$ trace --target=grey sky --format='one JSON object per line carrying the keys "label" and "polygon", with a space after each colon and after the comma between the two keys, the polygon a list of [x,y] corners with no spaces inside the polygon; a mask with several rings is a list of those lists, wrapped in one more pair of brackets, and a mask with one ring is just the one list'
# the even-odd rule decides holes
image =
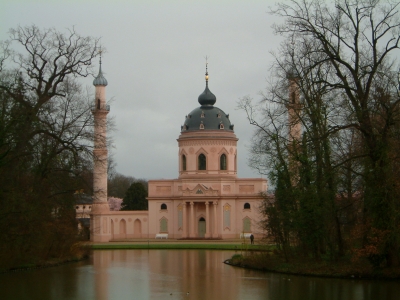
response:
{"label": "grey sky", "polygon": [[[36,25],[42,28],[53,27],[61,31],[72,26],[82,35],[101,37],[107,52],[103,57],[103,71],[108,82],[107,99],[113,98],[110,115],[115,117],[117,130],[113,135],[115,142],[114,155],[117,165],[116,169],[119,173],[145,179],[174,178],[178,177],[178,146],[176,142],[186,115],[199,105],[197,98],[204,90],[205,55],[209,55],[209,88],[217,97],[216,106],[229,113],[238,139],[238,176],[243,177],[261,177],[247,166],[249,144],[253,129],[248,123],[244,112],[236,110],[237,100],[247,95],[257,99],[265,86],[272,58],[269,51],[278,49],[280,38],[273,35],[271,25],[278,20],[274,19],[266,11],[276,1],[222,1],[218,0],[210,1],[145,1],[101,1],[81,0],[77,1],[39,0],[2,0],[0,6],[0,40],[6,39],[8,30],[19,25]],[[91,85],[92,78],[84,84]]]}

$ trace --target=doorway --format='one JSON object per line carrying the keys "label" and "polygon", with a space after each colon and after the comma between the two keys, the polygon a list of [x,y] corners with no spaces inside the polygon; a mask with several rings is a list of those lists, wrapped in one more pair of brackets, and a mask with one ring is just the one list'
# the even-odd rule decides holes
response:
{"label": "doorway", "polygon": [[203,238],[205,237],[206,229],[206,222],[204,218],[202,216],[199,220],[198,225],[198,237]]}

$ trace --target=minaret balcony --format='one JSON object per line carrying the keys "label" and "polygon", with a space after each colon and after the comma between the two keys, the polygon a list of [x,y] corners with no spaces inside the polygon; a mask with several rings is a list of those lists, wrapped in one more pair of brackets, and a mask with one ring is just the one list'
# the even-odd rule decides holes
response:
{"label": "minaret balcony", "polygon": [[105,111],[109,112],[110,110],[110,105],[101,105],[95,104],[97,105],[92,105],[91,108],[92,112],[101,111]]}

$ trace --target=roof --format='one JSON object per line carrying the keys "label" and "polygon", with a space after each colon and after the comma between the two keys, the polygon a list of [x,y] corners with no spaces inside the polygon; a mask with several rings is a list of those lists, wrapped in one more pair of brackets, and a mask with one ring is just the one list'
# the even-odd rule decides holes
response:
{"label": "roof", "polygon": [[233,126],[229,119],[229,115],[227,114],[219,108],[211,105],[199,106],[201,107],[196,108],[187,115],[184,124],[181,129],[182,132],[189,131],[212,130],[218,130],[233,131]]}
{"label": "roof", "polygon": [[184,124],[181,127],[181,132],[190,131],[213,130],[221,130],[233,132],[233,126],[229,119],[229,115],[219,108],[214,106],[216,102],[216,96],[209,90],[208,85],[208,73],[206,70],[206,85],[205,89],[202,94],[199,94],[198,101],[201,105],[200,107],[196,108],[188,114],[185,118]]}
{"label": "roof", "polygon": [[78,204],[91,204],[93,203],[93,199],[90,195],[82,193],[76,193],[78,194],[74,194],[75,199],[75,203]]}
{"label": "roof", "polygon": [[108,84],[108,83],[104,76],[103,75],[101,67],[101,62],[100,65],[99,72],[96,78],[94,79],[93,84],[95,86],[107,86]]}

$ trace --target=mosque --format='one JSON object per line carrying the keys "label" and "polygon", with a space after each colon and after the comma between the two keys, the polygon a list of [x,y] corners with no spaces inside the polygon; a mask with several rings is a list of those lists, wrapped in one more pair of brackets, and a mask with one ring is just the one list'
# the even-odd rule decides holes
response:
{"label": "mosque", "polygon": [[108,83],[101,71],[101,58],[98,76],[92,81],[95,88],[95,105],[92,111],[95,120],[94,157],[94,192],[90,223],[90,239],[95,242],[108,242],[113,240],[142,238],[149,239],[161,238],[176,239],[226,239],[248,237],[252,234],[257,238],[262,236],[262,231],[258,224],[261,219],[259,209],[262,199],[260,192],[267,192],[267,180],[262,178],[237,178],[237,138],[234,132],[234,126],[226,113],[215,105],[216,97],[208,87],[208,72],[206,66],[205,89],[198,98],[199,106],[185,116],[178,140],[179,174],[178,179],[164,180],[148,180],[148,211],[110,211],[107,201],[107,164],[106,123],[109,107],[106,103],[106,87]]}

